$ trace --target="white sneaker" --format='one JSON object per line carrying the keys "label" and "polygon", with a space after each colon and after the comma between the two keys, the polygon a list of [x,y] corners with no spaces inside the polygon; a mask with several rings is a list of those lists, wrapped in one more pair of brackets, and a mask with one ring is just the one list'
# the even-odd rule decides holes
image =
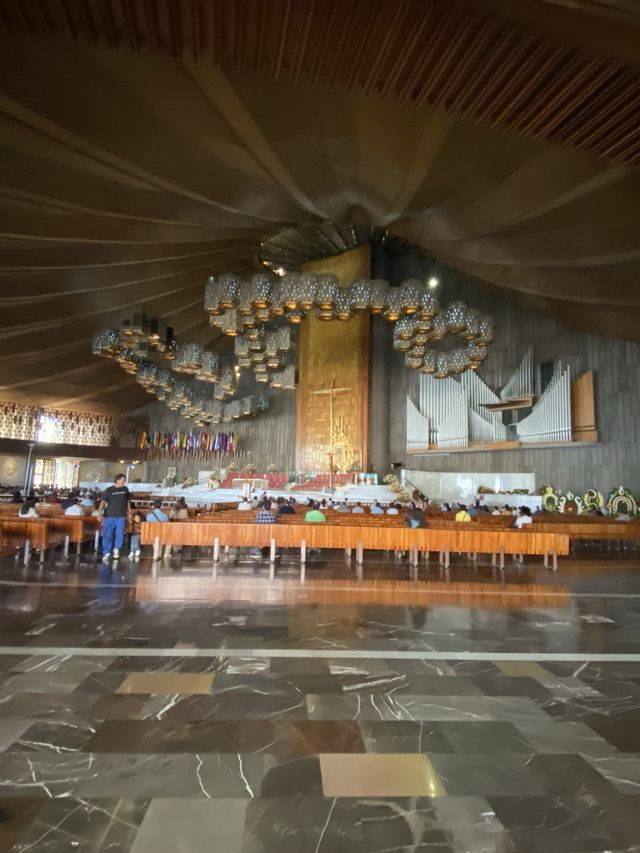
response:
{"label": "white sneaker", "polygon": [[140,550],[138,550],[134,552],[134,559],[140,559],[141,554]]}
{"label": "white sneaker", "polygon": [[118,559],[120,555],[119,553],[119,549],[115,548],[114,548],[112,553],[114,559]]}
{"label": "white sneaker", "polygon": [[104,553],[102,557],[103,561],[107,562],[111,560],[111,553],[107,552],[109,553]]}

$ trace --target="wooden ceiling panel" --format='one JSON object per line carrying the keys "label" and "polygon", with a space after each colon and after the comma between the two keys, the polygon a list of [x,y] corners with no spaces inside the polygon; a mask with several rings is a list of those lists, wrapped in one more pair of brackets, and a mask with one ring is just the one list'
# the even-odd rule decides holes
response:
{"label": "wooden ceiling panel", "polygon": [[209,326],[202,305],[204,283],[209,274],[252,271],[260,241],[292,225],[350,218],[386,228],[491,288],[584,329],[638,339],[636,283],[640,274],[640,54],[629,35],[638,23],[630,0],[521,0],[516,4],[498,0],[127,0],[0,0],[0,398],[49,401],[74,407],[122,410],[145,399],[131,379],[90,355],[90,336],[127,307],[143,305],[198,342],[229,347]]}

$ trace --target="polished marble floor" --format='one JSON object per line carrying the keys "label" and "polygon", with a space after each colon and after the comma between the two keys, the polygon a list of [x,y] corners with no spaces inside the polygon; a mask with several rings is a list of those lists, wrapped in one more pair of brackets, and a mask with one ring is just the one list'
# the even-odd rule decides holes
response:
{"label": "polished marble floor", "polygon": [[403,561],[367,560],[362,583],[339,555],[314,554],[301,584],[295,562],[284,559],[273,582],[267,567],[232,554],[213,581],[210,562],[169,560],[153,571],[148,563],[107,565],[91,558],[49,560],[42,571],[6,560],[0,564],[0,853],[182,853],[187,850],[220,853],[626,853],[640,850],[640,555],[596,553],[564,561],[558,574],[545,571],[538,563],[508,566],[504,576],[459,557],[445,576],[435,565],[421,567],[417,583]]}

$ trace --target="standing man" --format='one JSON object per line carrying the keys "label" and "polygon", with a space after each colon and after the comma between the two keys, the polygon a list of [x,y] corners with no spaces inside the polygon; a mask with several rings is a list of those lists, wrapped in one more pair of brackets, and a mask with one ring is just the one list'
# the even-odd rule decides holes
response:
{"label": "standing man", "polygon": [[102,536],[103,540],[103,559],[107,560],[113,555],[113,559],[118,559],[120,551],[123,545],[129,509],[130,493],[126,485],[126,479],[124,474],[118,474],[114,480],[114,485],[107,488],[103,494],[100,506],[100,511],[104,516]]}

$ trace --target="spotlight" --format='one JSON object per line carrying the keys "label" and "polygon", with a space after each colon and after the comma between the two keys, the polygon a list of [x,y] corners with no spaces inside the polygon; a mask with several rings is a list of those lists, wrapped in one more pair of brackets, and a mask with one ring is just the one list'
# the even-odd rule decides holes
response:
{"label": "spotlight", "polygon": [[434,276],[433,276],[428,279],[427,284],[430,289],[434,289],[438,287],[439,283],[440,283],[438,278]]}

